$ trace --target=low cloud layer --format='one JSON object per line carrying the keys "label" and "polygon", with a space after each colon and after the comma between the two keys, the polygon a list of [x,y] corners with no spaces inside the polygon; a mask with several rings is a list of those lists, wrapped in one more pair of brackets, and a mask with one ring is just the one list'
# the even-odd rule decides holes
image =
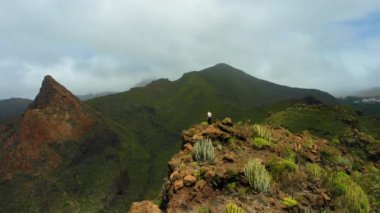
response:
{"label": "low cloud layer", "polygon": [[330,92],[360,90],[380,85],[380,12],[380,2],[373,0],[359,0],[313,1],[293,0],[285,2],[279,1],[237,1],[215,0],[174,1],[170,0],[127,1],[123,0],[106,1],[100,0],[67,1],[37,0],[32,3],[19,0],[10,1],[0,0],[0,99],[14,96],[33,98],[37,93],[44,74],[49,74],[77,94],[105,91],[125,91],[143,80],[163,77],[175,80],[185,72],[202,69],[223,61],[256,77],[290,86],[322,89]]}

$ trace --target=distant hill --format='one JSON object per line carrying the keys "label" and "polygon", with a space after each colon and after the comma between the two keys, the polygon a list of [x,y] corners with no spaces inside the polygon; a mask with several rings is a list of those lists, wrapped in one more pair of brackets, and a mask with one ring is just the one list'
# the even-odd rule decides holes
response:
{"label": "distant hill", "polygon": [[8,119],[12,118],[16,118],[20,116],[22,112],[26,111],[25,110],[32,101],[33,100],[18,98],[10,98],[12,99],[0,100],[0,120]]}
{"label": "distant hill", "polygon": [[104,96],[112,94],[114,94],[117,92],[112,92],[106,91],[108,92],[92,93],[91,93],[83,95],[76,95],[79,99],[83,101],[98,97]]}
{"label": "distant hill", "polygon": [[380,87],[376,87],[366,90],[360,91],[352,95],[352,96],[361,97],[380,97]]}

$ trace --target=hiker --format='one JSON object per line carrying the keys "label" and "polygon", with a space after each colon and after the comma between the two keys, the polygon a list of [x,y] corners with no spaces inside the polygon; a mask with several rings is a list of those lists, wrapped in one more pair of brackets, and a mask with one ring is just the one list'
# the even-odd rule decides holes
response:
{"label": "hiker", "polygon": [[207,113],[208,120],[207,118],[207,120],[209,125],[211,125],[212,121],[212,114],[209,110]]}

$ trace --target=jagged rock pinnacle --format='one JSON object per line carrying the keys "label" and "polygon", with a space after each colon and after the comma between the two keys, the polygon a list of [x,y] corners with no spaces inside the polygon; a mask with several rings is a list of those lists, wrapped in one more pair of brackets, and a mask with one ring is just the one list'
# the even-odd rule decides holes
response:
{"label": "jagged rock pinnacle", "polygon": [[80,103],[79,99],[63,86],[56,81],[55,81],[53,77],[49,75],[48,75],[46,76],[45,76],[40,89],[39,93],[33,103],[31,104],[30,108],[33,109],[41,109],[45,108],[49,106],[63,107],[64,105],[71,104]]}

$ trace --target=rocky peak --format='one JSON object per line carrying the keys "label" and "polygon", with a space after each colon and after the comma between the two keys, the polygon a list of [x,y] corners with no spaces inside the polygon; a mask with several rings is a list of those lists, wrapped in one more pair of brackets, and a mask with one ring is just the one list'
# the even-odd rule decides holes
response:
{"label": "rocky peak", "polygon": [[49,106],[58,107],[62,108],[63,107],[69,105],[77,105],[80,101],[79,99],[63,86],[53,79],[53,77],[49,75],[47,75],[44,79],[41,87],[39,93],[33,103],[31,104],[30,109],[43,109]]}
{"label": "rocky peak", "polygon": [[32,173],[36,170],[51,170],[57,168],[60,164],[61,160],[61,156],[52,149],[49,144],[56,143],[62,143],[70,140],[75,141],[80,139],[91,130],[95,122],[95,117],[90,107],[83,103],[68,90],[57,82],[50,76],[46,76],[43,81],[40,91],[35,100],[23,114],[15,131],[6,141],[0,148],[0,174],[10,178],[12,177],[13,173],[20,172]]}

